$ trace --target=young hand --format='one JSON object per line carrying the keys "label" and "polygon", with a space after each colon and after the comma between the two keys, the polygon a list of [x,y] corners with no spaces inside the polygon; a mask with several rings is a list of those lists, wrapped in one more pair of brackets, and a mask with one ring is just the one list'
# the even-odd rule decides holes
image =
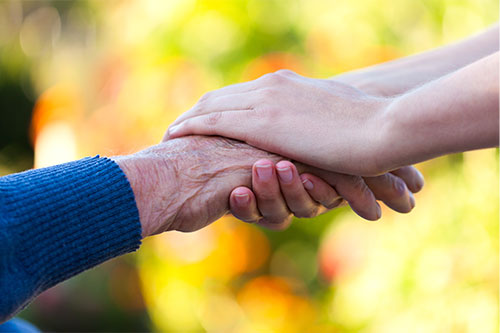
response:
{"label": "young hand", "polygon": [[378,160],[384,137],[384,113],[392,99],[370,96],[353,87],[336,81],[306,78],[290,71],[281,70],[275,73],[268,74],[254,81],[233,85],[208,93],[190,110],[177,119],[168,130],[165,140],[191,134],[218,135],[240,140],[258,148],[278,154],[303,163],[327,170],[349,174],[373,176],[387,171],[380,168]]}
{"label": "young hand", "polygon": [[191,134],[221,135],[244,141],[252,145],[325,170],[364,176],[374,176],[392,170],[447,154],[498,146],[499,94],[498,76],[499,56],[496,52],[458,70],[400,95],[386,98],[371,96],[351,86],[334,81],[306,78],[289,71],[281,71],[263,76],[257,80],[227,87],[205,95],[195,107],[179,118],[169,130],[166,139]]}

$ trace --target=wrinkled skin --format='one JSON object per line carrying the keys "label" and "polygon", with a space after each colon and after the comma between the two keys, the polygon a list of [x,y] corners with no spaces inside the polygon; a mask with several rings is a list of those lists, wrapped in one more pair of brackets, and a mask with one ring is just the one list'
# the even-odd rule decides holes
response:
{"label": "wrinkled skin", "polygon": [[231,192],[237,186],[251,186],[251,169],[254,162],[259,159],[264,158],[277,162],[281,157],[251,147],[243,143],[228,139],[217,137],[206,137],[192,136],[169,141],[157,145],[130,156],[114,158],[125,172],[132,185],[143,224],[143,236],[161,233],[165,231],[174,230],[186,232],[194,231],[202,228],[226,214],[228,210],[228,199]]}

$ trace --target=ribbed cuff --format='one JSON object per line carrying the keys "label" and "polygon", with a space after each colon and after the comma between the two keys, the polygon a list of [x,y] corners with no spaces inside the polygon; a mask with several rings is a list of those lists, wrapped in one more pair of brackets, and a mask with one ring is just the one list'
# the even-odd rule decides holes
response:
{"label": "ribbed cuff", "polygon": [[139,217],[132,189],[125,175],[116,163],[106,158],[94,157],[43,169],[33,170],[0,178],[0,190],[3,196],[4,210],[9,217],[9,235],[15,239],[16,248],[14,256],[18,259],[23,267],[34,279],[34,289],[42,291],[76,274],[116,256],[136,250],[140,246],[141,232]]}

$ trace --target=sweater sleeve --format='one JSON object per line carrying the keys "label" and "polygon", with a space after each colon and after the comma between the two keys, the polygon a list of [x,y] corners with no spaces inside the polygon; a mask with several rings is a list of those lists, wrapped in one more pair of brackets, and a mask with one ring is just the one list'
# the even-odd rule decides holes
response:
{"label": "sweater sleeve", "polygon": [[138,249],[141,242],[141,229],[138,212],[132,189],[125,175],[116,163],[106,158],[94,157],[47,168],[33,170],[0,178],[0,323],[6,320],[22,309],[41,292],[83,271],[112,258]]}

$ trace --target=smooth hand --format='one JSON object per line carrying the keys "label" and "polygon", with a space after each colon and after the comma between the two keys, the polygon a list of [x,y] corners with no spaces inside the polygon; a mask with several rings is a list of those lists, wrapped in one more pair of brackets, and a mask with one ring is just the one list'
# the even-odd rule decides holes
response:
{"label": "smooth hand", "polygon": [[290,71],[281,71],[268,74],[254,81],[233,85],[208,93],[190,110],[177,119],[172,125],[166,135],[165,140],[191,134],[218,135],[240,140],[258,148],[278,154],[294,160],[326,170],[349,174],[372,176],[388,171],[383,168],[385,161],[379,161],[384,140],[384,116],[393,99],[368,95],[353,87],[336,81],[306,78]]}
{"label": "smooth hand", "polygon": [[344,173],[371,176],[447,154],[498,146],[499,100],[499,55],[498,51],[457,70],[398,96],[386,97],[375,97],[364,93],[351,86],[329,80],[309,79],[288,71],[280,71],[250,82],[227,87],[208,94],[192,109],[178,119],[167,133],[166,139],[189,134],[215,134],[242,140],[252,145],[322,169]]}

